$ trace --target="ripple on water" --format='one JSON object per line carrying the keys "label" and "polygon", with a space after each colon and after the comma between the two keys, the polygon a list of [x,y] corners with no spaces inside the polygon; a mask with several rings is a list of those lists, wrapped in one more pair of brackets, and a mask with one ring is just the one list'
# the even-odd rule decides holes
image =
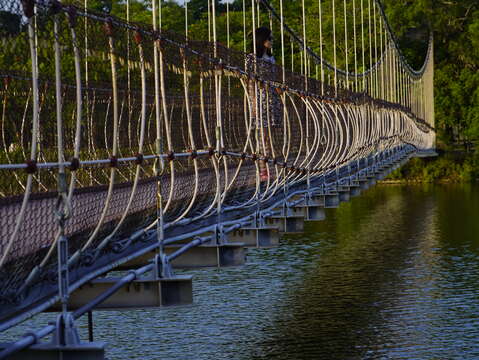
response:
{"label": "ripple on water", "polygon": [[[252,359],[479,359],[479,299],[478,295],[479,279],[479,221],[479,189],[475,187],[433,187],[379,186],[335,210],[328,210],[326,222],[308,223],[306,234],[283,238],[279,248],[249,250],[247,266],[238,268],[194,270],[186,272],[194,275],[194,305],[178,308],[95,312],[95,337],[108,343],[107,355],[111,359],[193,359],[197,360]],[[52,314],[42,314],[28,324],[9,331],[3,337],[11,339],[24,333],[28,326],[39,327],[52,318]],[[78,326],[86,339],[87,329],[85,319],[81,319]]]}

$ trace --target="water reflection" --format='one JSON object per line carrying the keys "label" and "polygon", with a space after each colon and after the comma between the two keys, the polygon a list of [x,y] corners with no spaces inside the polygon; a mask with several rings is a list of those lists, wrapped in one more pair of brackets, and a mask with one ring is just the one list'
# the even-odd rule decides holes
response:
{"label": "water reflection", "polygon": [[479,305],[477,298],[477,281],[465,283],[464,278],[478,279],[478,251],[471,251],[471,244],[476,242],[479,232],[472,215],[479,215],[478,200],[476,189],[455,190],[453,197],[449,188],[395,187],[377,189],[366,197],[348,204],[335,213],[329,214],[328,221],[311,227],[310,232],[326,233],[335,239],[334,246],[320,256],[309,271],[303,276],[304,281],[290,298],[287,317],[280,313],[269,330],[276,335],[264,344],[264,348],[255,351],[255,358],[282,359],[350,359],[363,358],[424,359],[475,358],[479,349],[471,339],[478,335],[477,312]]}
{"label": "water reflection", "polygon": [[[479,266],[479,188],[460,186],[382,186],[371,190],[336,209],[327,212],[327,221],[309,224],[306,234],[285,238],[279,248],[251,251],[247,265],[240,268],[194,270],[195,305],[182,308],[95,313],[95,337],[108,342],[108,358],[114,359],[322,359],[479,359],[478,330],[479,298],[478,294]],[[7,333],[4,337],[14,338],[26,331],[26,325]],[[45,324],[47,314],[33,320],[33,327]],[[83,319],[80,324],[85,335],[86,325]]]}

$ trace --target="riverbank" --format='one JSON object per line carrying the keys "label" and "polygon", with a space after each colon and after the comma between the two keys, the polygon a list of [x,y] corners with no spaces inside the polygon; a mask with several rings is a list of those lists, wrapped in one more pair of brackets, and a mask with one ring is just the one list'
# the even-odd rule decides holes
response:
{"label": "riverbank", "polygon": [[390,174],[383,182],[386,183],[416,183],[420,182],[433,183],[466,183],[479,181],[479,151],[469,152],[452,151],[450,152],[438,151],[439,156],[434,158],[413,158],[404,166]]}

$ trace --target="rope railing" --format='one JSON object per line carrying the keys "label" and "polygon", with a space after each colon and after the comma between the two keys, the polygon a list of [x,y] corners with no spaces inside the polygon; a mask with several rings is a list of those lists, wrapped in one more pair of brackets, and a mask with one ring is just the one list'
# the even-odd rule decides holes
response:
{"label": "rope railing", "polygon": [[[422,70],[409,77],[403,59],[384,42],[386,32],[379,32],[380,60],[358,75],[356,55],[354,72],[342,71],[314,53],[308,45],[306,11],[302,16],[303,41],[286,23],[281,6],[279,14],[267,0],[250,1],[253,29],[259,25],[258,1],[280,21],[283,40],[285,32],[302,46],[302,74],[286,69],[284,47],[281,66],[260,59],[255,55],[219,44],[214,0],[208,8],[210,42],[189,37],[189,17],[185,6],[185,35],[162,29],[161,2],[153,1],[152,25],[134,23],[90,8],[76,1],[63,2],[23,0],[1,10],[19,22],[16,30],[0,28],[0,153],[0,330],[9,328],[34,312],[42,311],[38,305],[60,295],[67,313],[69,284],[80,284],[101,268],[103,256],[118,261],[152,245],[164,259],[163,247],[180,232],[195,234],[206,228],[214,230],[213,240],[219,244],[226,241],[224,224],[236,218],[261,220],[267,208],[288,199],[293,191],[307,192],[319,183],[335,184],[345,173],[358,173],[399,151],[434,148],[433,104],[430,99],[432,88],[432,56]],[[310,59],[321,65],[321,77],[311,76]],[[332,85],[326,83],[323,66],[337,73]],[[346,2],[339,15],[346,21],[358,21],[346,13]],[[376,27],[368,8],[369,20],[361,22]],[[380,6],[381,20],[390,31]],[[356,38],[349,49],[357,49]],[[371,76],[360,83],[359,76]],[[244,14],[244,40],[247,31]],[[371,28],[364,33],[374,36]]]}

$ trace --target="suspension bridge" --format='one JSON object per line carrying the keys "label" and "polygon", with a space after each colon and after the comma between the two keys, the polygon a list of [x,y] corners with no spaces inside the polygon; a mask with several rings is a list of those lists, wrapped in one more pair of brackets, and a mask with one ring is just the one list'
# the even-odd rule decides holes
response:
{"label": "suspension bridge", "polygon": [[[413,156],[434,155],[433,42],[431,36],[422,68],[416,71],[406,62],[379,0],[295,1],[301,25],[285,16],[283,0],[242,0],[242,44],[233,43],[230,36],[230,8],[220,14],[215,1],[205,0],[207,40],[192,33],[187,1],[184,5],[184,33],[166,28],[165,3],[154,0],[149,9],[151,24],[133,22],[128,0],[125,16],[116,16],[89,5],[89,1],[12,0],[0,2],[0,79],[0,331],[5,331],[43,311],[59,311],[57,322],[33,330],[14,343],[2,344],[0,358],[79,358],[104,359],[104,343],[79,340],[74,321],[97,308],[156,307],[192,303],[191,277],[175,275],[174,267],[231,266],[245,263],[245,247],[277,247],[279,233],[301,232],[305,221],[324,220],[324,208],[334,207],[367,189]],[[269,26],[275,37],[276,64],[257,57],[248,44],[259,26]],[[118,277],[104,277],[112,270],[128,270]],[[270,105],[274,99],[280,105],[273,111]],[[314,3],[315,16],[308,16]],[[41,340],[52,333],[52,341]]]}

